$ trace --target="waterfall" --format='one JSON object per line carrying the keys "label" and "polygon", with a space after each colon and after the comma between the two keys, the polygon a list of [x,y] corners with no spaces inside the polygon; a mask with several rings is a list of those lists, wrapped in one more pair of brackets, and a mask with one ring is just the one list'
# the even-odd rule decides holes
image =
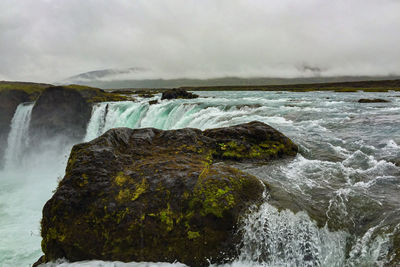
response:
{"label": "waterfall", "polygon": [[315,222],[304,212],[299,212],[295,214],[288,210],[284,210],[280,211],[266,202],[257,209],[252,211],[245,220],[242,230],[243,234],[241,251],[239,261],[242,262],[256,262],[261,263],[266,266],[343,266],[345,259],[346,240],[348,233],[340,231],[334,232],[330,232],[327,227],[319,228]]}
{"label": "waterfall", "polygon": [[[336,224],[338,231],[324,227],[320,228],[307,213],[275,208],[268,199],[245,215],[237,230],[242,238],[238,249],[239,257],[220,267],[269,266],[395,266],[398,260],[390,265],[390,260],[398,256],[400,228],[400,199],[398,195],[400,184],[400,167],[397,163],[400,156],[400,119],[398,115],[400,99],[393,97],[391,101],[378,109],[373,105],[356,105],[361,93],[349,94],[326,92],[297,93],[283,92],[202,92],[198,99],[159,100],[157,104],[149,105],[149,99],[136,98],[139,101],[99,103],[94,105],[84,141],[89,141],[114,127],[174,129],[188,127],[203,129],[228,126],[256,120],[269,124],[287,135],[300,146],[300,153],[295,159],[274,162],[265,166],[241,165],[245,171],[258,177],[272,186],[287,191],[282,197],[282,201],[297,201],[315,211],[316,216],[327,216],[327,220]],[[41,257],[39,224],[43,206],[57,186],[57,178],[63,177],[70,146],[60,151],[58,143],[26,156],[29,120],[33,104],[21,104],[17,109],[13,118],[6,151],[8,169],[0,170],[0,241],[0,266],[28,266]],[[66,266],[182,266],[177,263],[130,263],[95,261],[85,261],[77,263],[57,263]],[[365,98],[387,97],[386,93],[365,93]],[[285,198],[286,193],[294,198]],[[56,266],[55,262],[45,266]],[[21,165],[22,155],[25,164]]]}
{"label": "waterfall", "polygon": [[[240,253],[239,257],[231,266],[254,266],[254,262],[258,266],[300,266],[304,267],[319,266],[339,267],[343,266],[382,266],[387,263],[385,257],[389,253],[390,245],[389,236],[395,233],[379,234],[372,238],[372,233],[377,229],[377,225],[371,228],[361,237],[357,238],[356,242],[351,242],[352,238],[351,234],[346,231],[330,231],[327,226],[319,228],[316,222],[311,219],[306,212],[300,212],[294,213],[289,210],[279,210],[268,203],[268,200],[260,206],[251,208],[249,214],[244,218],[240,231],[242,235],[242,241],[239,249]],[[349,244],[352,244],[349,252]]]}
{"label": "waterfall", "polygon": [[[232,266],[248,266],[252,265],[271,266],[358,266],[363,265],[368,266],[372,263],[383,265],[388,254],[390,246],[390,237],[379,232],[380,227],[376,228],[377,235],[370,234],[374,228],[361,236],[355,236],[344,229],[340,231],[330,231],[327,226],[321,228],[304,212],[293,213],[289,210],[279,210],[267,202],[248,214],[241,229],[242,239],[239,257]],[[149,105],[146,99],[139,102],[127,102],[101,103],[94,106],[92,116],[87,131],[85,141],[88,141],[115,127],[125,127],[134,128],[153,127],[166,130],[187,127],[192,127],[202,129],[228,126],[255,120],[262,121],[278,128],[282,128],[289,133],[294,127],[293,135],[310,130],[303,128],[301,117],[293,115],[292,101],[288,102],[288,106],[282,105],[279,100],[266,100],[250,98],[230,98],[221,97],[204,99],[161,101],[153,105]],[[328,171],[337,176],[332,181],[340,180],[340,174],[347,165],[358,166],[355,161],[359,162],[361,157],[356,157],[352,160],[351,154],[343,154],[351,159],[342,161],[344,165],[328,162],[316,170],[303,163],[308,161],[301,156],[298,159],[300,163],[293,177],[299,177],[303,173],[312,176],[310,180],[305,177],[293,184],[296,186],[301,185],[301,181],[310,181],[307,185],[318,182],[312,175],[317,171]],[[280,181],[290,178],[292,174],[291,169],[279,168],[283,176]],[[388,165],[388,176],[398,172]],[[326,183],[326,173],[320,175],[322,184]],[[307,120],[303,123],[308,126],[310,114],[306,107]],[[313,128],[319,131],[327,132],[324,127]],[[346,183],[343,188],[353,192]],[[317,114],[315,121],[322,124]],[[379,163],[374,161],[367,168]],[[310,161],[315,169],[315,161]],[[347,211],[345,205],[341,212]],[[318,146],[325,144],[318,141]],[[257,176],[264,175],[261,173],[256,173]],[[295,124],[291,119],[298,120]],[[275,110],[269,107],[275,105]],[[302,190],[303,195],[308,191]],[[262,171],[268,174],[270,171]],[[270,179],[267,174],[266,180]]]}
{"label": "waterfall", "polygon": [[83,141],[89,141],[99,136],[111,128],[120,127],[139,128],[142,115],[146,113],[148,109],[149,103],[123,102],[111,102],[109,103],[100,103],[94,106],[92,111],[92,115],[88,125],[86,135]]}
{"label": "waterfall", "polygon": [[203,129],[228,126],[248,122],[252,120],[258,120],[273,124],[273,117],[261,117],[260,115],[266,112],[265,107],[260,106],[252,107],[248,107],[252,104],[250,100],[248,106],[232,101],[211,100],[206,103],[204,101],[190,100],[161,101],[157,104],[149,105],[148,101],[134,102],[112,102],[96,104],[93,108],[91,118],[89,123],[84,141],[89,141],[99,136],[109,129],[118,127],[139,128],[152,127],[165,130],[189,127]]}
{"label": "waterfall", "polygon": [[32,109],[34,104],[32,103],[22,103],[18,105],[11,123],[11,128],[8,136],[7,147],[5,151],[5,169],[8,169],[20,164],[21,163],[21,159],[25,152],[29,144],[29,127],[31,116]]}

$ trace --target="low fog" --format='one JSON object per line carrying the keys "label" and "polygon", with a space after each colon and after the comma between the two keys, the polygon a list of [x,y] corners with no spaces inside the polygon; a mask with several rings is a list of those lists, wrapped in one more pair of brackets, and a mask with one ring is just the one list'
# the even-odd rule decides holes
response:
{"label": "low fog", "polygon": [[184,0],[159,1],[153,0],[132,1],[118,0],[75,0],[61,1],[39,0],[1,0],[0,5],[0,79],[45,82],[55,82],[83,72],[102,69],[139,67],[148,71],[134,73],[132,78],[212,78],[224,76],[255,77],[281,77],[355,75],[400,75],[400,0],[372,0],[334,1],[312,0],[296,1],[280,0],[262,1],[234,0],[206,1]]}

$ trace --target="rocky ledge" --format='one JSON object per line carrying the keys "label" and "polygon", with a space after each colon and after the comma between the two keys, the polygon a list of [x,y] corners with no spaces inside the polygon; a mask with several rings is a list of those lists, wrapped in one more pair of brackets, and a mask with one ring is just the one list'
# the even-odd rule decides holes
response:
{"label": "rocky ledge", "polygon": [[46,139],[54,137],[63,136],[71,138],[74,140],[82,140],[86,130],[86,125],[90,119],[92,107],[78,91],[68,88],[59,86],[61,87],[50,87],[43,91],[35,103],[32,112],[32,116],[30,126],[30,134],[35,137],[42,139]]}
{"label": "rocky ledge", "polygon": [[3,155],[7,146],[7,140],[12,120],[18,105],[25,102],[36,102],[33,110],[30,131],[35,136],[40,136],[42,140],[59,135],[65,136],[75,141],[82,139],[85,133],[86,125],[89,121],[92,107],[92,103],[107,101],[121,101],[132,100],[132,98],[115,93],[107,92],[101,89],[78,85],[58,86],[54,86],[47,84],[24,83],[18,82],[0,82],[0,168],[3,162]]}
{"label": "rocky ledge", "polygon": [[172,89],[164,92],[162,94],[161,100],[168,99],[191,99],[198,98],[198,95],[188,92],[182,89]]}
{"label": "rocky ledge", "polygon": [[82,140],[86,132],[86,128],[91,116],[93,102],[112,101],[124,101],[130,99],[116,94],[106,92],[100,89],[74,85],[75,86],[54,86],[46,88],[39,96],[36,100],[32,112],[32,116],[30,124],[30,134],[37,139],[44,139],[65,137],[74,141]]}
{"label": "rocky ledge", "polygon": [[93,141],[74,146],[70,155],[65,175],[51,199],[44,206],[41,224],[42,248],[44,255],[36,264],[63,258],[73,261],[96,259],[101,260],[171,262],[177,261],[193,266],[208,266],[209,262],[216,263],[226,262],[237,256],[236,246],[241,239],[236,233],[237,224],[250,206],[261,202],[265,186],[257,178],[228,165],[236,161],[248,161],[260,163],[266,163],[271,160],[296,155],[298,148],[290,139],[271,127],[261,122],[253,122],[235,126],[202,131],[190,128],[177,130],[164,131],[151,128],[133,130],[126,128],[112,129]]}

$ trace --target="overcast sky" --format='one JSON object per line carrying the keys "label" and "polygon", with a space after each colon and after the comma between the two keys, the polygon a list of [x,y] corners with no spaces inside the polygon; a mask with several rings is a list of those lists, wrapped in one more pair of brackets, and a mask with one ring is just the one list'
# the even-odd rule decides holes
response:
{"label": "overcast sky", "polygon": [[238,0],[144,0],[140,1],[126,0],[0,0],[0,79],[49,82],[58,81],[73,75],[98,69],[140,67],[150,70],[145,78],[203,77],[237,76],[273,76],[286,77],[318,75],[377,75],[400,74],[400,0],[338,0],[334,1],[320,0],[270,0],[266,1]]}

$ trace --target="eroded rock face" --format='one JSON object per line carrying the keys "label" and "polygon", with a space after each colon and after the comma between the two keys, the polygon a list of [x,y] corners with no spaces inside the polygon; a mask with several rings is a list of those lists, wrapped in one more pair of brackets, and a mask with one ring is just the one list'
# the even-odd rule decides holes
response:
{"label": "eroded rock face", "polygon": [[30,101],[30,97],[26,92],[18,90],[6,90],[4,91],[0,91],[0,167],[2,161],[7,144],[8,135],[10,131],[11,123],[13,117],[17,107],[21,103]]}
{"label": "eroded rock face", "polygon": [[179,261],[192,266],[203,266],[209,264],[207,260],[217,263],[225,262],[236,256],[236,245],[239,241],[235,228],[240,218],[250,205],[260,203],[264,187],[257,178],[232,167],[227,164],[233,160],[267,162],[272,159],[295,155],[298,147],[286,137],[269,126],[260,122],[253,122],[241,125],[204,131],[189,129],[163,131],[151,128],[134,130],[126,128],[113,129],[91,142],[77,145],[72,149],[65,175],[52,198],[47,202],[43,210],[42,229],[42,249],[45,255],[41,259],[42,263],[64,257],[71,261],[91,259],[129,261]]}
{"label": "eroded rock face", "polygon": [[182,89],[172,89],[162,93],[162,95],[161,100],[168,99],[190,99],[197,98],[198,96],[198,95],[188,92]]}
{"label": "eroded rock face", "polygon": [[77,90],[76,90],[59,86],[55,87],[48,87],[39,97],[33,107],[30,128],[32,136],[42,139],[51,138],[57,136],[64,136],[76,140],[81,140],[85,135],[87,123],[89,122],[91,114],[91,106]]}

